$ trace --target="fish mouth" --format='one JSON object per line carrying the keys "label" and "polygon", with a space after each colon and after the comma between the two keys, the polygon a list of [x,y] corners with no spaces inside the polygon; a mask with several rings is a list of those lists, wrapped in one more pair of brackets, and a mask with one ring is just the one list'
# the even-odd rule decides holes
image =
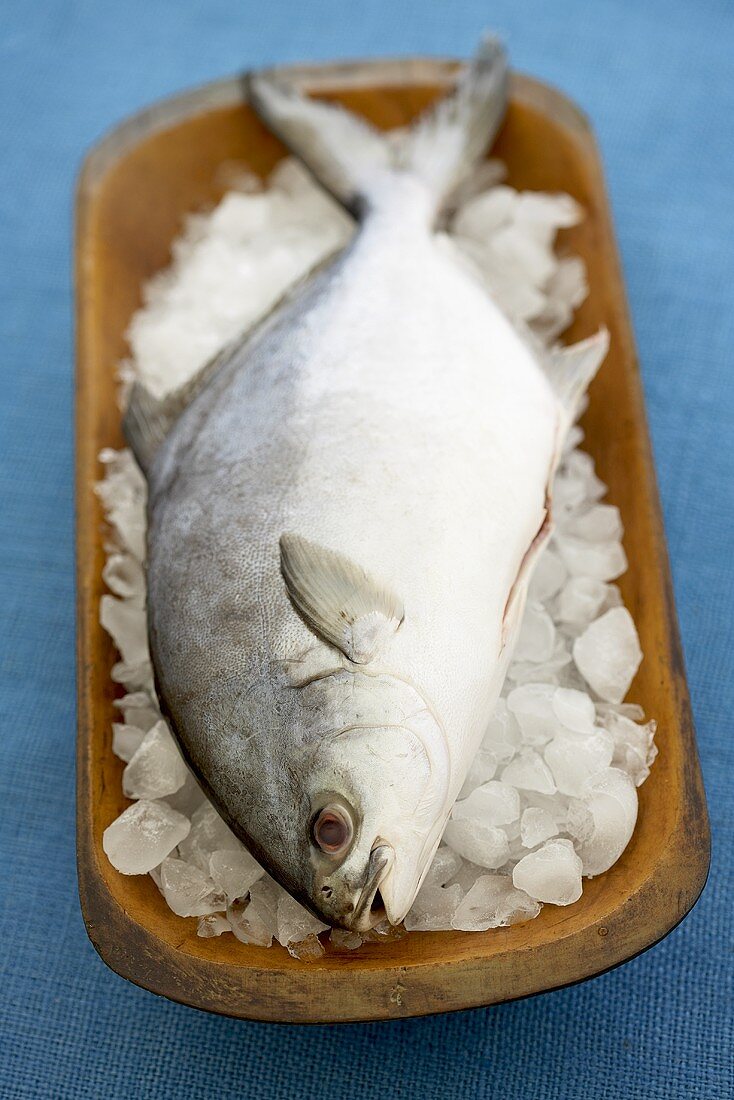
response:
{"label": "fish mouth", "polygon": [[380,887],[392,868],[395,854],[391,844],[378,839],[374,844],[370,853],[366,880],[349,926],[356,932],[367,931],[387,918],[386,912],[380,891]]}

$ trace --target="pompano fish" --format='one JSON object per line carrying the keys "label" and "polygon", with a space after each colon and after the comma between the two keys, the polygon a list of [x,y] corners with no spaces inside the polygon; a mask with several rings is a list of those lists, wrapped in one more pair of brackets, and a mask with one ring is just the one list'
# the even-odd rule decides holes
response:
{"label": "pompano fish", "polygon": [[401,922],[419,889],[498,697],[521,617],[533,564],[551,530],[549,488],[574,407],[605,353],[604,335],[543,361],[488,296],[478,279],[441,244],[434,229],[448,196],[470,173],[493,139],[505,112],[507,72],[503,48],[489,40],[449,95],[408,130],[388,137],[340,108],[299,96],[274,69],[250,75],[250,101],[263,120],[358,219],[352,243],[290,292],[257,328],[229,347],[181,391],[160,402],[136,385],[126,417],[127,436],[148,480],[148,617],[151,652],[162,705],[187,760],[230,827],[290,893],[329,924],[362,930],[384,919]]}

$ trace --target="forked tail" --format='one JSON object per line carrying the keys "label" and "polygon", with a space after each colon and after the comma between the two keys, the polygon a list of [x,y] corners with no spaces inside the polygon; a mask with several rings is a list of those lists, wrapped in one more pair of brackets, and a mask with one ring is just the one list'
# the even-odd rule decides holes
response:
{"label": "forked tail", "polygon": [[351,211],[358,214],[379,204],[383,190],[396,182],[396,176],[409,177],[423,184],[430,197],[434,214],[440,209],[443,201],[470,173],[492,143],[506,111],[508,73],[506,53],[497,38],[487,38],[450,93],[425,112],[406,130],[391,134],[384,133],[340,107],[304,97],[287,82],[287,77],[277,69],[253,72],[246,78],[250,103],[269,129],[308,166],[320,183]]}

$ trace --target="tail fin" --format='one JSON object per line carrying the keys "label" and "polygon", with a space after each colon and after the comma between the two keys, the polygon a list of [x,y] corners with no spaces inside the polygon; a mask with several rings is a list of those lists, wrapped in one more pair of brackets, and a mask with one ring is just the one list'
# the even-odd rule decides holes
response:
{"label": "tail fin", "polygon": [[453,91],[419,118],[398,140],[341,108],[304,97],[287,83],[277,69],[249,73],[247,83],[249,102],[268,127],[309,167],[321,184],[354,213],[373,205],[374,197],[388,173],[404,173],[421,180],[433,198],[434,210],[438,210],[444,198],[468,175],[495,138],[506,109],[508,73],[506,53],[497,39],[487,38],[457,83]]}

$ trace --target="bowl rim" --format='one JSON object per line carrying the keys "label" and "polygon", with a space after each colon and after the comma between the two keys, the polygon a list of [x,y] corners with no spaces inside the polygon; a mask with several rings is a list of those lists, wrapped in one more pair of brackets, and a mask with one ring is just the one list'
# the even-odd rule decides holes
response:
{"label": "bowl rim", "polygon": [[[282,952],[282,965],[262,966],[249,964],[244,950],[241,965],[215,964],[171,947],[137,922],[111,894],[99,870],[91,826],[88,739],[82,735],[91,720],[84,671],[90,656],[83,626],[90,602],[83,567],[90,529],[88,468],[79,444],[83,440],[85,397],[84,370],[90,370],[85,324],[83,241],[91,203],[107,172],[138,143],[198,115],[247,101],[243,78],[234,75],[161,100],[116,125],[91,148],[83,162],[77,184],[77,505],[79,733],[77,759],[77,861],[81,907],[90,940],[107,965],[130,981],[176,1001],[226,1015],[278,1022],[342,1022],[424,1015],[511,1000],[573,984],[613,969],[662,940],[692,908],[706,883],[710,859],[710,832],[688,695],[639,378],[636,392],[653,505],[657,509],[659,533],[655,550],[663,579],[664,603],[673,669],[677,679],[680,732],[690,758],[684,779],[687,797],[655,865],[640,887],[623,900],[615,916],[616,926],[627,928],[624,935],[609,937],[610,920],[558,937],[553,947],[573,940],[573,965],[550,974],[540,964],[518,992],[497,999],[488,983],[487,962],[480,954],[439,964],[434,960],[412,959],[402,964],[381,965],[379,960],[340,958],[338,968],[312,963],[298,966]],[[291,80],[312,92],[334,92],[366,87],[448,83],[462,63],[447,58],[400,58],[281,67]],[[512,74],[511,99],[553,116],[582,148],[604,204],[602,231],[611,254],[613,289],[621,300],[625,355],[636,357],[598,152],[588,118],[567,96],[533,78]],[[451,967],[451,985],[462,992],[453,997],[441,996],[441,976]],[[325,989],[337,997],[338,1011],[318,999]],[[192,1000],[191,987],[203,988],[209,987]],[[513,952],[493,955],[492,964]],[[600,951],[599,943],[610,939],[607,951]],[[411,933],[438,937],[445,933]]]}

